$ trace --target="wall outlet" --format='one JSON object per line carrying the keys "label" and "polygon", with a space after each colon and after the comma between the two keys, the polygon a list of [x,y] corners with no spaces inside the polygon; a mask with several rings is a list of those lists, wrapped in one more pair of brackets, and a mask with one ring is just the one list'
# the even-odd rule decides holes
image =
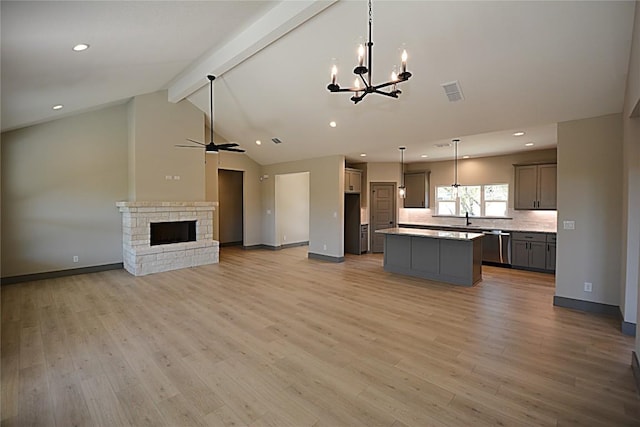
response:
{"label": "wall outlet", "polygon": [[176,180],[180,180],[180,176],[178,175],[172,177],[174,178],[172,179]]}
{"label": "wall outlet", "polygon": [[327,246],[325,243],[323,246],[323,250],[327,251],[325,250],[327,250]]}
{"label": "wall outlet", "polygon": [[269,215],[271,214],[271,210],[269,209],[267,209],[266,214]]}
{"label": "wall outlet", "polygon": [[73,262],[75,263],[79,262],[79,257],[77,256],[73,256]]}
{"label": "wall outlet", "polygon": [[286,241],[287,240],[287,236],[285,235],[283,235],[283,240]]}
{"label": "wall outlet", "polygon": [[170,175],[166,175],[165,178],[165,180],[171,180],[174,178]]}
{"label": "wall outlet", "polygon": [[573,220],[566,220],[564,221],[563,222],[563,229],[568,230],[575,230],[575,221]]}
{"label": "wall outlet", "polygon": [[584,291],[587,292],[592,292],[592,286],[593,286],[591,282],[584,282]]}

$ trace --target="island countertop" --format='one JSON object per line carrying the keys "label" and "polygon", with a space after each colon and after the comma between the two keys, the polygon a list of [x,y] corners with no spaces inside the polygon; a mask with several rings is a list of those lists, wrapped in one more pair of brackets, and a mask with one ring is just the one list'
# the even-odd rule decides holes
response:
{"label": "island countertop", "polygon": [[455,231],[434,230],[410,228],[398,227],[393,228],[382,229],[374,231],[377,233],[392,235],[397,235],[432,238],[455,240],[463,240],[468,241],[477,239],[483,237],[482,233],[461,232]]}

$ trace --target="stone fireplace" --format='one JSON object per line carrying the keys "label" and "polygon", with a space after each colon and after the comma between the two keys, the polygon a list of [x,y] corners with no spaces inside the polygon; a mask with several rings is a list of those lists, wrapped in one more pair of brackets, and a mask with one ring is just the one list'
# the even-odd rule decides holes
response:
{"label": "stone fireplace", "polygon": [[[213,216],[217,203],[213,202],[129,202],[124,201],[115,203],[122,215],[123,245],[123,263],[126,270],[132,274],[138,276],[159,272],[216,263],[219,261],[219,242],[213,239]],[[186,238],[181,237],[175,240],[176,231],[163,232],[165,236],[169,235],[168,240],[155,241],[152,246],[151,228],[167,230],[166,223],[177,223],[186,224]],[[190,224],[195,224],[195,240],[192,239],[190,228],[194,227]],[[166,241],[178,241],[178,243],[163,243]]]}

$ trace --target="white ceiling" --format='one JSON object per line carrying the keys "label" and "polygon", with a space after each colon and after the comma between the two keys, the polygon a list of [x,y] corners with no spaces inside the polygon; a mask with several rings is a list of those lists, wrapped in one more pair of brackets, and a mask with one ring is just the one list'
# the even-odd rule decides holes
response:
{"label": "white ceiling", "polygon": [[[176,101],[199,87],[203,87],[188,98],[206,112],[208,108],[207,72],[215,73],[215,130],[226,139],[239,142],[256,162],[267,164],[343,153],[349,160],[362,161],[359,153],[367,153],[366,161],[398,161],[398,146],[406,146],[405,159],[410,162],[453,157],[453,149],[433,146],[460,137],[460,155],[480,156],[556,146],[556,122],[621,112],[630,50],[634,2],[473,2],[379,1],[373,3],[374,82],[386,81],[393,65],[398,64],[401,45],[409,51],[408,69],[414,74],[410,81],[399,86],[403,93],[397,100],[370,94],[359,105],[353,105],[347,94],[330,94],[326,89],[334,60],[339,66],[338,82],[344,87],[354,80],[350,71],[355,64],[355,48],[367,29],[367,7],[364,1],[290,2],[24,2],[2,2],[2,130],[6,130],[78,112],[167,87]],[[466,99],[450,104],[440,85],[455,80],[459,81]],[[92,45],[87,52],[73,53],[70,47],[81,41]],[[65,103],[63,112],[52,112],[52,104]],[[520,138],[511,136],[517,129],[528,132]],[[270,138],[279,137],[284,143],[275,146]],[[332,119],[338,123],[335,129],[327,125]],[[240,52],[229,56],[231,48]],[[523,145],[534,141],[532,149]]]}

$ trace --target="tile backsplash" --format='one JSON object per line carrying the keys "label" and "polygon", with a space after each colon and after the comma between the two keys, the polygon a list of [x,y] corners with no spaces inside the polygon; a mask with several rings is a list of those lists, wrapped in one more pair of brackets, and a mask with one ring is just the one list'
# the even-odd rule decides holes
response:
{"label": "tile backsplash", "polygon": [[[528,231],[556,232],[557,228],[557,211],[542,211],[510,210],[508,219],[469,218],[473,225],[483,228]],[[399,211],[399,216],[398,220],[399,224],[438,225],[456,225],[465,226],[465,217],[443,217],[433,216],[434,212],[430,209],[411,209],[401,208]]]}

